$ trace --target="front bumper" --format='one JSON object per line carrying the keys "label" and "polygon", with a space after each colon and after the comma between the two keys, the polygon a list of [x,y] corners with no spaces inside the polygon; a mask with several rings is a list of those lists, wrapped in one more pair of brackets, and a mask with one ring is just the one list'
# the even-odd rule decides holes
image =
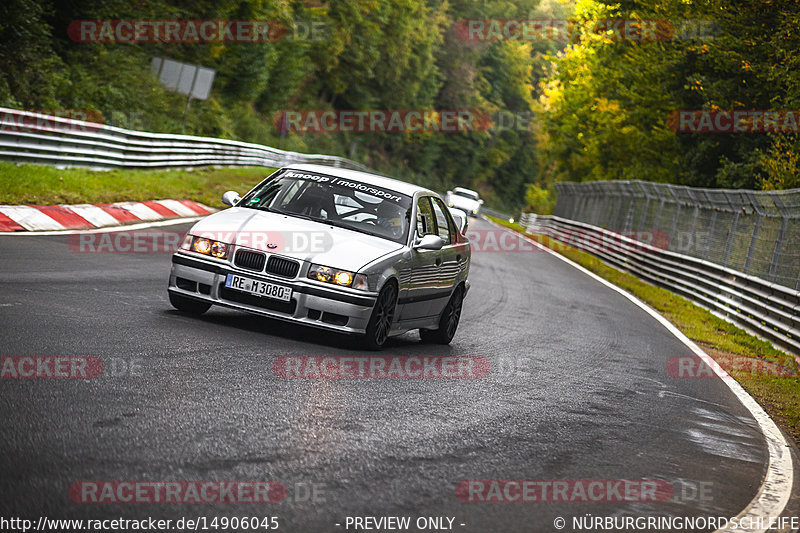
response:
{"label": "front bumper", "polygon": [[[228,263],[221,263],[177,252],[173,256],[168,290],[180,295],[214,304],[274,318],[345,333],[364,334],[378,294],[359,291],[324,287],[304,278],[306,268],[302,268],[297,277],[291,280],[266,273],[241,269]],[[287,302],[249,294],[224,287],[228,272],[292,288],[291,302]]]}

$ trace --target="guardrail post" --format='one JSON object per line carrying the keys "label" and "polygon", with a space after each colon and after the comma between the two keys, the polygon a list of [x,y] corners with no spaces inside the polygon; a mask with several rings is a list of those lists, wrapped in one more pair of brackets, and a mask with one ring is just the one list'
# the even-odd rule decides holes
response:
{"label": "guardrail post", "polygon": [[686,251],[687,254],[692,248],[695,244],[696,238],[695,228],[696,230],[696,224],[699,212],[699,202],[690,189],[686,189],[690,197],[694,203],[692,217],[690,225],[689,234],[689,245]]}
{"label": "guardrail post", "polygon": [[659,197],[659,205],[654,220],[653,229],[660,229],[660,221],[664,206],[666,199],[662,195],[662,191],[660,190],[658,191]]}
{"label": "guardrail post", "polygon": [[[645,200],[644,206],[643,207],[638,229],[649,229],[644,227],[645,223],[646,224],[651,198],[648,192],[647,188],[643,183],[639,182],[639,185],[643,192]],[[652,231],[654,228],[648,228]]]}
{"label": "guardrail post", "polygon": [[708,237],[706,243],[705,249],[703,254],[702,259],[706,259],[710,250],[711,244],[713,237],[718,213],[717,209],[712,209],[711,219],[709,224]]}
{"label": "guardrail post", "polygon": [[676,199],[675,206],[676,204],[675,212],[668,235],[671,243],[675,242],[675,235],[677,228],[678,221],[680,217],[680,215],[682,204]]}
{"label": "guardrail post", "polygon": [[734,215],[733,223],[728,231],[728,235],[723,255],[722,262],[723,267],[728,265],[729,255],[736,229],[740,213],[739,211],[736,211]]}
{"label": "guardrail post", "polygon": [[770,265],[768,277],[770,281],[774,281],[777,273],[777,268],[782,251],[783,242],[785,238],[786,229],[788,224],[788,218],[784,216],[781,219],[781,224],[778,237],[773,252],[773,256]]}
{"label": "guardrail post", "polygon": [[[564,218],[569,218],[577,220],[581,220],[585,219],[586,214],[589,209],[590,200],[590,196],[584,194],[579,196],[578,200],[573,204],[575,206],[571,215]],[[572,195],[578,196],[576,190],[572,190]]]}
{"label": "guardrail post", "polygon": [[611,199],[610,210],[607,203],[605,211],[606,219],[606,223],[604,227],[613,231],[619,231],[619,223],[618,219],[624,202],[622,194],[621,185],[617,182],[611,182],[613,185],[613,190],[611,193]]}
{"label": "guardrail post", "polygon": [[598,210],[600,223],[596,225],[607,229],[610,222],[610,212],[613,208],[615,201],[614,193],[608,185],[609,182],[596,182],[600,196],[599,208]]}
{"label": "guardrail post", "polygon": [[592,209],[591,218],[585,221],[592,223],[594,225],[602,227],[603,226],[600,215],[603,205],[608,200],[599,182],[592,182],[586,185],[590,188],[592,199]]}
{"label": "guardrail post", "polygon": [[[781,224],[770,264],[768,275],[769,281],[774,281],[776,277],[778,264],[779,263],[786,231],[789,219],[789,213],[783,202],[778,194],[770,194],[771,199],[781,214]],[[800,286],[800,276],[798,279],[798,283]]]}
{"label": "guardrail post", "polygon": [[626,190],[628,201],[628,207],[623,226],[622,230],[626,232],[630,232],[633,228],[634,217],[636,201],[637,198],[633,190],[633,184],[630,182],[626,182]]}
{"label": "guardrail post", "polygon": [[556,188],[557,192],[557,200],[555,212],[556,215],[566,218],[574,218],[578,210],[584,199],[583,197],[579,197],[573,193],[572,188],[567,186],[568,184],[563,185],[559,184]]}
{"label": "guardrail post", "polygon": [[752,258],[755,252],[755,248],[762,218],[766,213],[763,210],[757,200],[752,193],[743,193],[747,195],[747,198],[756,214],[756,219],[754,223],[753,230],[750,243],[748,247],[748,250],[743,269],[744,273],[749,273],[749,270]]}
{"label": "guardrail post", "polygon": [[743,272],[748,273],[752,257],[755,250],[755,246],[757,238],[758,230],[759,232],[762,217],[761,214],[757,214],[756,220],[754,224],[753,231],[751,236],[751,240],[748,249],[748,251],[743,269]]}

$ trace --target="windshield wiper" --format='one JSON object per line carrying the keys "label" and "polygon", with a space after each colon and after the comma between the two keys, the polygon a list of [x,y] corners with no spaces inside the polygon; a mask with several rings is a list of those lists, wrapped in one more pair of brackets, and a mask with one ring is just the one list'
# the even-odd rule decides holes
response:
{"label": "windshield wiper", "polygon": [[322,219],[316,218],[309,215],[281,210],[275,209],[270,210],[276,213],[281,214],[292,217],[300,218],[311,221],[323,223],[326,223],[326,221]]}
{"label": "windshield wiper", "polygon": [[376,237],[390,240],[394,240],[379,233],[372,232],[344,222],[331,219],[323,219],[309,216],[309,215],[278,210],[273,209],[272,212],[282,214],[287,216],[300,218],[311,221],[331,226],[349,230]]}
{"label": "windshield wiper", "polygon": [[364,234],[381,238],[389,238],[385,236],[378,233],[372,232],[362,228],[339,221],[334,221],[329,220],[322,222],[332,226],[350,230]]}
{"label": "windshield wiper", "polygon": [[[264,205],[243,205],[240,207],[248,208],[270,212],[276,212],[276,211]],[[238,204],[237,207],[239,207]]]}

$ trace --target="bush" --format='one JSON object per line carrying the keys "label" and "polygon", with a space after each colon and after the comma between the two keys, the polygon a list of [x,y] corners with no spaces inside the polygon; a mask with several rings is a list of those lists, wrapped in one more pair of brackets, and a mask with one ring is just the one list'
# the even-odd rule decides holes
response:
{"label": "bush", "polygon": [[542,188],[537,184],[532,184],[528,186],[525,198],[526,204],[524,211],[544,215],[549,215],[553,213],[556,200],[556,193],[555,188],[551,185],[546,188]]}

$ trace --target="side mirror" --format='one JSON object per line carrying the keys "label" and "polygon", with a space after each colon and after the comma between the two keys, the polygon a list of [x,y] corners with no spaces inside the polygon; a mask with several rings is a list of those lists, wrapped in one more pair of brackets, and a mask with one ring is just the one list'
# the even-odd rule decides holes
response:
{"label": "side mirror", "polygon": [[436,235],[429,234],[424,236],[414,245],[414,249],[423,250],[440,250],[444,246],[444,242],[440,236]]}
{"label": "side mirror", "polygon": [[479,199],[478,201],[481,206],[484,202],[482,199]]}
{"label": "side mirror", "polygon": [[235,206],[241,199],[238,193],[234,191],[226,191],[222,196],[222,200],[223,204],[230,206]]}
{"label": "side mirror", "polygon": [[450,212],[455,222],[459,232],[464,235],[467,230],[468,224],[468,218],[464,212],[460,210],[456,209],[451,209]]}

